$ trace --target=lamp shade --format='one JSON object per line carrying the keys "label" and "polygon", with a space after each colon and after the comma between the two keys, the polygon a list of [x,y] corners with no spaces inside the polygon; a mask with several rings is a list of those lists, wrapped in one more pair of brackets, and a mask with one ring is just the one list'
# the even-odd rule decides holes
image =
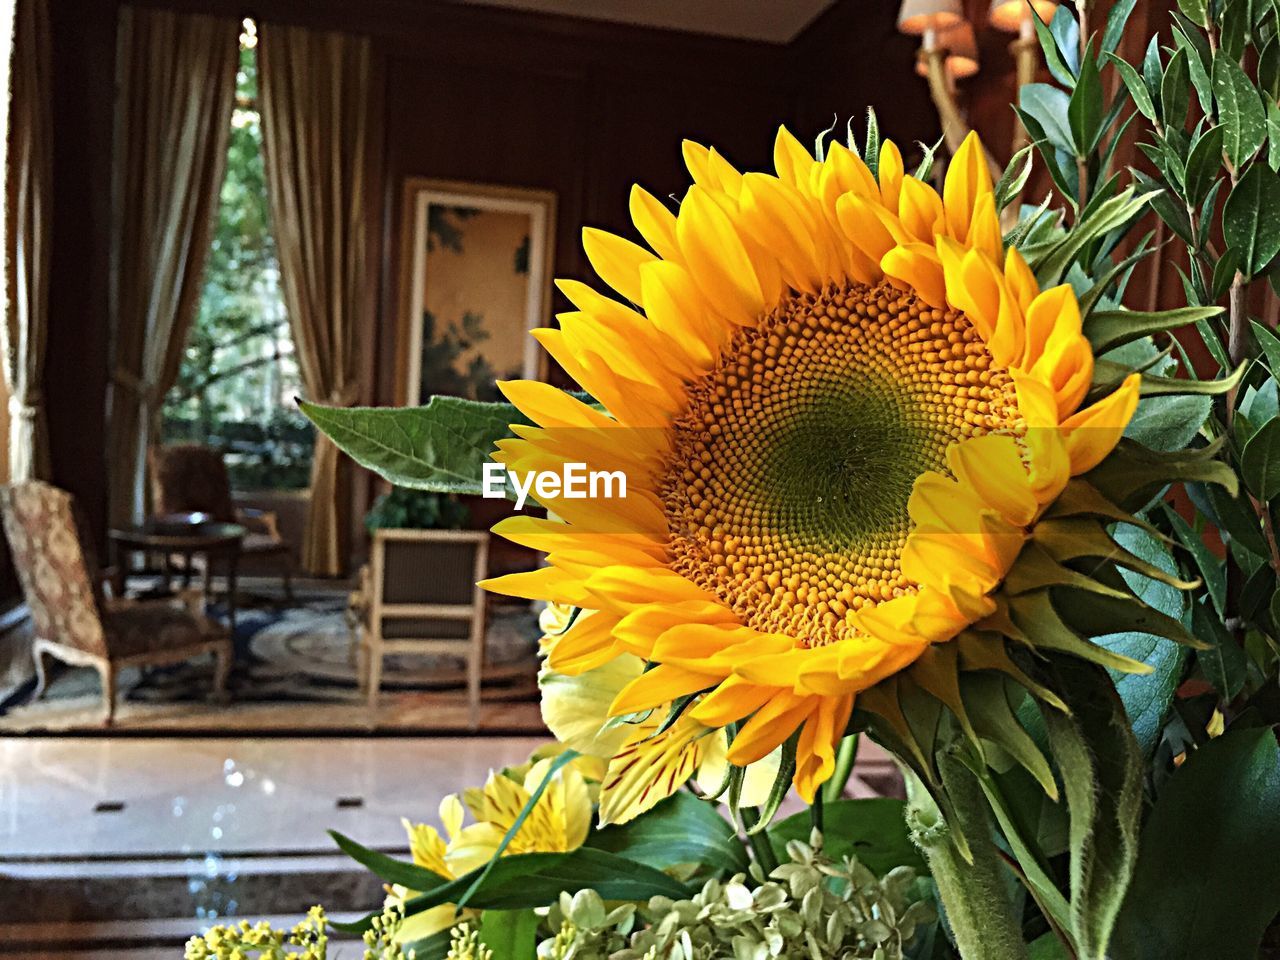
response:
{"label": "lamp shade", "polygon": [[1047,23],[1052,17],[1058,5],[1054,0],[992,0],[989,17],[990,24],[997,29],[1015,33],[1019,32],[1024,21],[1030,14],[1030,8],[1034,8],[1039,17]]}
{"label": "lamp shade", "polygon": [[961,0],[903,0],[898,19],[898,29],[905,34],[922,35],[930,31],[944,31],[957,25],[964,20]]}
{"label": "lamp shade", "polygon": [[[936,36],[935,44],[937,48],[946,51],[945,66],[948,74],[954,79],[965,79],[977,73],[980,65],[974,27],[967,21],[962,21]],[[922,76],[927,75],[927,69],[923,60],[918,60],[916,66],[917,73]]]}

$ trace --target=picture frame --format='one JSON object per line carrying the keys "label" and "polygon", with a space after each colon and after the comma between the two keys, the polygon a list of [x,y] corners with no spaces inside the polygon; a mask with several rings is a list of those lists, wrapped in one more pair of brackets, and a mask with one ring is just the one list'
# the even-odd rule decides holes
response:
{"label": "picture frame", "polygon": [[397,396],[409,406],[424,405],[431,395],[446,394],[480,400],[498,399],[495,379],[546,379],[546,356],[529,332],[550,322],[557,195],[550,191],[409,176],[404,182],[401,203],[400,314],[398,335]]}

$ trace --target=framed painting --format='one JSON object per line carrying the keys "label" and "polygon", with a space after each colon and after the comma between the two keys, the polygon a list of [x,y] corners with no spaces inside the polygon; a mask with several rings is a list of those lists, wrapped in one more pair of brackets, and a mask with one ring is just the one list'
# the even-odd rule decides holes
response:
{"label": "framed painting", "polygon": [[553,264],[556,199],[552,192],[409,177],[402,198],[401,316],[399,339],[401,395],[408,405],[423,405],[431,395],[442,394],[481,400],[500,400],[495,381],[514,378],[545,379],[545,355],[529,332],[549,321]]}

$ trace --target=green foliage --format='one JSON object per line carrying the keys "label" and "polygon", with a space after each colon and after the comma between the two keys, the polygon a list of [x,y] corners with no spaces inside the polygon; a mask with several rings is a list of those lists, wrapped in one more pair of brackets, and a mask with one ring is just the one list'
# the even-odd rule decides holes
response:
{"label": "green foliage", "polygon": [[1162,790],[1145,830],[1132,890],[1124,906],[1115,938],[1115,955],[1130,960],[1255,960],[1264,930],[1280,910],[1280,839],[1280,757],[1274,733],[1268,728],[1232,731],[1194,751]]}
{"label": "green foliage", "polygon": [[380,529],[460,529],[466,526],[470,516],[468,508],[452,496],[426,491],[395,487],[377,499],[365,518],[365,528],[371,532]]}
{"label": "green foliage", "polygon": [[291,401],[302,390],[279,286],[279,268],[270,227],[259,113],[253,105],[257,94],[257,67],[253,48],[242,48],[237,84],[237,102],[229,135],[226,167],[211,244],[205,262],[201,297],[173,388],[163,401],[163,438],[169,442],[197,442],[225,449],[232,486],[238,489],[299,488],[308,485],[314,435]]}
{"label": "green foliage", "polygon": [[483,464],[487,463],[497,441],[511,435],[510,425],[531,423],[512,404],[484,403],[453,397],[435,396],[422,408],[335,408],[304,402],[300,404],[303,413],[359,464],[376,472],[397,486],[445,493],[480,495],[483,491]]}

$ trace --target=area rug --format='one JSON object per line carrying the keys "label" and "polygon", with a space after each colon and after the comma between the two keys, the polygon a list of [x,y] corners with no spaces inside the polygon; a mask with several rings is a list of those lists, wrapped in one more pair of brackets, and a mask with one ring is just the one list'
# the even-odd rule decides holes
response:
{"label": "area rug", "polygon": [[[236,665],[229,683],[232,707],[295,704],[299,710],[330,704],[345,706],[342,718],[351,715],[351,705],[362,703],[357,656],[356,630],[347,612],[347,592],[331,589],[306,591],[290,606],[272,597],[242,597],[234,633]],[[483,681],[484,701],[511,705],[537,702],[537,614],[528,602],[493,599],[488,610]],[[43,699],[32,701],[34,682],[28,682],[0,699],[0,730],[8,732],[43,729],[45,719],[65,730],[70,710],[86,713],[85,724],[94,725],[101,706],[98,674],[90,669],[70,669],[45,661],[55,669]],[[208,702],[212,667],[206,657],[165,668],[127,669],[120,673],[119,717],[138,714],[128,707],[171,707],[188,704],[202,712],[219,709]],[[465,662],[459,657],[425,653],[388,655],[384,661],[382,687],[384,699],[394,704],[396,696],[422,705],[460,698],[466,681]],[[225,620],[225,610],[216,604],[209,607],[210,616]],[[270,727],[288,726],[287,718],[273,715]],[[299,726],[310,726],[314,718],[299,717]]]}

